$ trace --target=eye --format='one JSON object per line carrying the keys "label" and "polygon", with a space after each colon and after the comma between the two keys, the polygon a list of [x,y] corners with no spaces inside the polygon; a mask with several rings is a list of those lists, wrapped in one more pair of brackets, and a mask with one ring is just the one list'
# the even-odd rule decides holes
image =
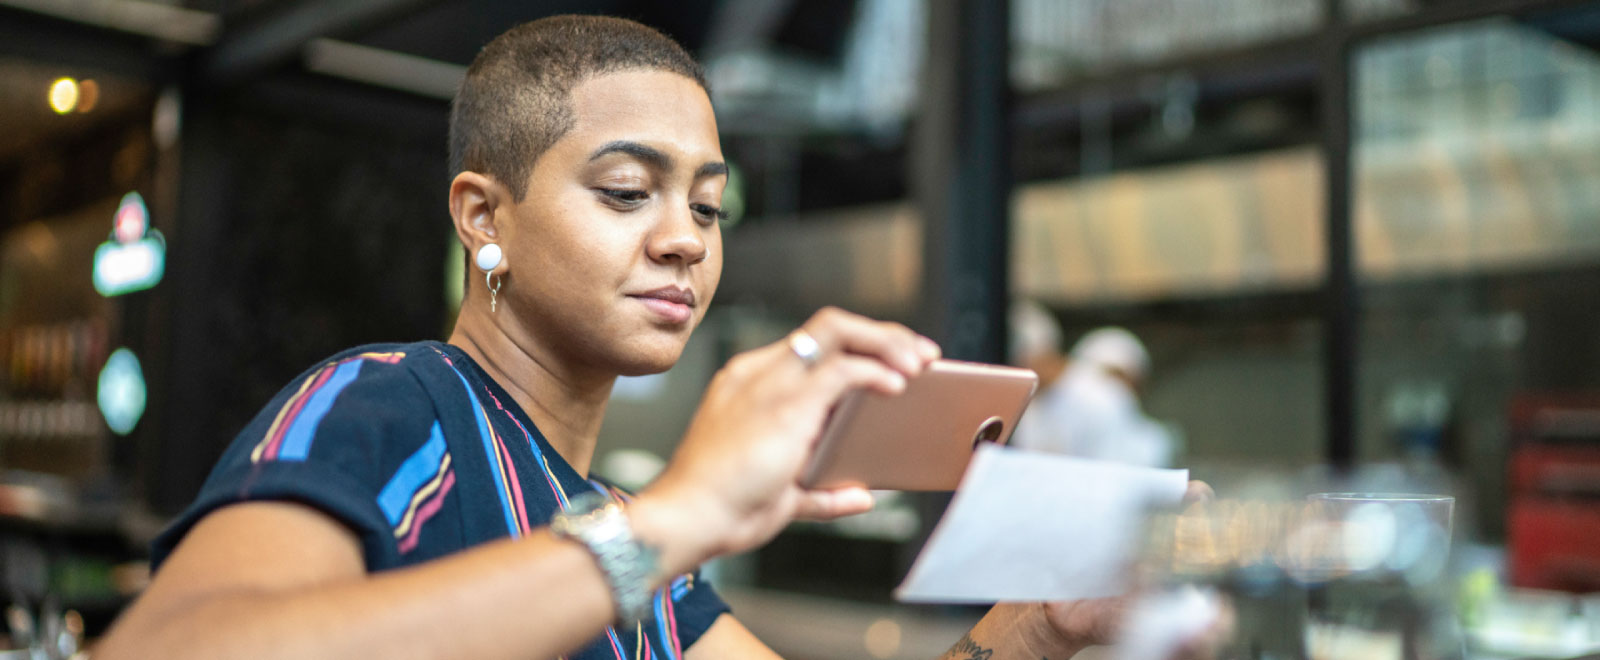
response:
{"label": "eye", "polygon": [[715,206],[707,204],[691,204],[691,208],[699,219],[708,224],[719,221],[725,221],[728,216],[727,212]]}
{"label": "eye", "polygon": [[598,188],[594,189],[601,194],[609,201],[617,205],[628,207],[635,206],[649,199],[649,192],[645,190],[635,189]]}

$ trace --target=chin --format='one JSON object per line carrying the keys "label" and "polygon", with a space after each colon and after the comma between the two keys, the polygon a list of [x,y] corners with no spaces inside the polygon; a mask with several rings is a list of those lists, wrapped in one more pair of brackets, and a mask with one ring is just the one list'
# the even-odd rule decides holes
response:
{"label": "chin", "polygon": [[641,376],[661,373],[666,371],[676,364],[678,356],[674,355],[671,359],[661,360],[650,360],[630,361],[617,370],[619,376]]}
{"label": "chin", "polygon": [[661,373],[667,371],[677,363],[683,351],[686,342],[672,341],[670,342],[652,342],[634,346],[624,354],[617,356],[617,373],[621,376],[640,376]]}

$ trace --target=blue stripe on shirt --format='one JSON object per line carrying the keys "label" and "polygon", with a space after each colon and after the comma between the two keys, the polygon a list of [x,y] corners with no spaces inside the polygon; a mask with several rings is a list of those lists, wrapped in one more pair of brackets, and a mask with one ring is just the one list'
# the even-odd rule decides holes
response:
{"label": "blue stripe on shirt", "polygon": [[358,375],[364,360],[353,360],[339,365],[326,383],[315,392],[296,417],[287,431],[278,455],[278,460],[303,461],[307,458],[318,426],[331,409],[337,397]]}
{"label": "blue stripe on shirt", "polygon": [[489,465],[497,481],[495,491],[501,505],[510,537],[519,538],[520,532],[511,505],[505,494],[506,478],[501,469],[489,431],[487,418],[471,386],[454,364],[450,365],[468,394]]}
{"label": "blue stripe on shirt", "polygon": [[427,442],[403,462],[400,467],[380,491],[377,502],[391,525],[397,525],[409,507],[412,498],[416,492],[437,475],[446,447],[440,424],[436,419],[431,428]]}

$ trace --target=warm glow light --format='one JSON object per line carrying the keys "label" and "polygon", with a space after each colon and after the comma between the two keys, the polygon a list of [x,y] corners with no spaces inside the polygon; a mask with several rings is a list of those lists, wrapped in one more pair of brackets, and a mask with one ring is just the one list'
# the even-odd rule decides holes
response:
{"label": "warm glow light", "polygon": [[893,619],[881,618],[872,623],[865,632],[864,639],[864,644],[869,653],[875,658],[885,659],[893,657],[899,653],[902,640],[902,632],[900,627]]}
{"label": "warm glow light", "polygon": [[62,78],[55,81],[52,85],[49,92],[49,104],[57,114],[66,114],[72,112],[77,106],[79,98],[79,87],[77,82],[71,78]]}
{"label": "warm glow light", "polygon": [[91,112],[97,105],[100,95],[100,91],[98,83],[94,80],[90,79],[84,79],[79,84],[79,96],[76,107],[77,112],[84,113]]}

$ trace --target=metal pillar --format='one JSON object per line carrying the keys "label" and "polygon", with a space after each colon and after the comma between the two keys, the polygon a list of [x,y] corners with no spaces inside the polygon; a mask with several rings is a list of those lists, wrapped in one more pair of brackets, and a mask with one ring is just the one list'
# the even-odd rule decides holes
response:
{"label": "metal pillar", "polygon": [[1007,1],[950,0],[928,3],[928,49],[924,64],[919,112],[911,145],[912,191],[923,222],[922,331],[940,342],[948,357],[992,362],[1004,359],[1004,322],[1008,299],[1008,254],[1010,178],[1009,86],[1008,73],[1009,22]]}
{"label": "metal pillar", "polygon": [[170,247],[165,306],[169,313],[166,343],[157,354],[164,359],[159,371],[165,375],[164,383],[152,383],[151,442],[144,449],[143,491],[151,508],[167,514],[183,509],[194,497],[230,437],[218,431],[214,415],[220,399],[216,385],[229,379],[218,373],[215,356],[239,347],[224,346],[216,332],[215,306],[221,295],[212,275],[224,267],[216,261],[227,236],[225,223],[218,220],[227,216],[230,174],[224,112],[211,90],[191,83],[184,88],[178,203]]}
{"label": "metal pillar", "polygon": [[1325,173],[1327,272],[1324,288],[1324,357],[1327,460],[1338,470],[1349,470],[1356,458],[1355,433],[1356,428],[1355,379],[1359,356],[1358,338],[1359,312],[1352,227],[1352,141],[1350,44],[1338,0],[1328,0],[1321,74],[1321,118]]}
{"label": "metal pillar", "polygon": [[[1008,53],[1009,39],[1008,3],[1004,0],[941,0],[928,3],[927,53],[924,60],[918,112],[910,145],[911,191],[924,228],[919,330],[940,343],[946,357],[995,363],[1004,359],[1005,313],[1008,302],[1008,261],[1010,158]],[[915,500],[921,522],[918,541],[903,545],[900,569],[908,567],[948,505],[948,494],[923,494]]]}

